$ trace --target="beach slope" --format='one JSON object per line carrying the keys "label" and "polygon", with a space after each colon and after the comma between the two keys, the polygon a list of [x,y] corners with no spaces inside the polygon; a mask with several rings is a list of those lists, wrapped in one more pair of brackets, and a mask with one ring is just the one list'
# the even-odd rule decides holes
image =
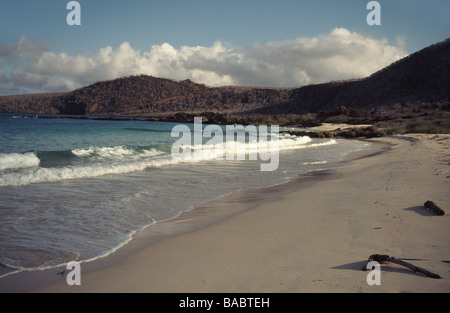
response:
{"label": "beach slope", "polygon": [[[82,272],[81,286],[68,286],[64,278],[31,291],[44,292],[269,292],[293,293],[310,292],[450,292],[450,218],[448,213],[450,209],[450,135],[412,135],[377,139],[391,147],[387,152],[353,160],[354,165],[335,170],[332,179],[317,179],[313,183],[256,206],[252,209],[234,215],[200,229],[160,240],[136,250],[92,271]],[[406,261],[440,275],[442,279],[433,279],[395,264],[381,264],[380,285],[368,285],[366,278],[370,272],[360,270],[366,266],[368,257],[377,253],[402,258]],[[445,211],[445,215],[439,216],[425,208],[422,204],[431,199]],[[13,280],[26,279],[27,275],[17,275]]]}

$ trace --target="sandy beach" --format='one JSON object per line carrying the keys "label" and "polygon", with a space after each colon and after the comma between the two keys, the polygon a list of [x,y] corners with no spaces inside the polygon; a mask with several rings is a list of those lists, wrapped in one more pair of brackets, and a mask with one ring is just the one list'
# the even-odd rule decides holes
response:
{"label": "sandy beach", "polygon": [[[340,292],[348,293],[367,292],[450,292],[450,221],[449,214],[450,192],[450,135],[411,135],[375,139],[384,152],[352,160],[352,166],[306,175],[296,181],[267,191],[236,194],[186,213],[175,221],[161,224],[150,233],[142,232],[128,245],[107,258],[82,264],[81,286],[68,286],[65,278],[57,274],[57,269],[12,275],[0,280],[0,291],[39,292],[178,292],[185,293],[208,292],[267,293]],[[368,257],[373,254],[385,254],[399,258],[439,275],[442,279],[433,279],[395,264],[382,264],[380,285],[369,286],[365,280],[369,272],[360,270],[367,264]],[[422,206],[426,200],[432,200],[445,211],[445,216],[439,216]],[[224,206],[236,208],[232,213],[219,208]],[[166,237],[176,228],[179,233]],[[241,211],[241,205],[246,205],[248,209]]]}

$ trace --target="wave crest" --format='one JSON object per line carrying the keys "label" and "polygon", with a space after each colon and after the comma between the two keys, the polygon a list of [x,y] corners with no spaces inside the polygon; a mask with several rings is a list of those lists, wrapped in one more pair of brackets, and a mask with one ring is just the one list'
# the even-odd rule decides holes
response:
{"label": "wave crest", "polygon": [[[73,163],[58,164],[56,160],[51,161],[61,166],[47,166],[46,162],[39,168],[40,159],[33,153],[0,155],[0,170],[12,169],[0,174],[0,186],[22,186],[36,183],[57,182],[68,180],[91,178],[112,174],[125,174],[144,170],[148,168],[165,166],[187,162],[194,162],[211,160],[224,159],[223,153],[230,153],[229,148],[224,141],[223,149],[216,150],[211,146],[205,145],[189,147],[194,151],[202,148],[203,154],[200,160],[188,158],[188,159],[174,157],[170,154],[153,148],[143,147],[118,146],[114,147],[92,147],[81,149],[73,149],[69,153],[79,160]],[[284,150],[304,149],[322,146],[337,144],[335,139],[315,143],[310,137],[280,136],[274,148],[279,151]],[[244,151],[244,154],[256,153],[262,149],[267,149],[271,141],[255,142],[242,143],[236,142],[236,151]],[[67,158],[67,151],[54,151],[49,154],[57,154],[56,159],[61,159]],[[43,157],[49,153],[43,153]]]}
{"label": "wave crest", "polygon": [[32,152],[22,154],[18,153],[0,154],[0,170],[15,169],[34,167],[39,166],[41,160]]}

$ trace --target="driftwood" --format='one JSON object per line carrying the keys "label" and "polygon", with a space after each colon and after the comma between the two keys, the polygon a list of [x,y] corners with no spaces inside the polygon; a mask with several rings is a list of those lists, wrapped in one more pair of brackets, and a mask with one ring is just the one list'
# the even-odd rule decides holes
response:
{"label": "driftwood", "polygon": [[371,261],[375,261],[381,264],[385,262],[391,262],[408,268],[415,272],[418,272],[423,274],[431,278],[433,278],[437,279],[442,278],[437,274],[433,273],[422,268],[416,266],[410,263],[408,263],[402,260],[388,255],[384,255],[374,254],[369,257],[369,262]]}
{"label": "driftwood", "polygon": [[430,210],[434,212],[438,215],[441,216],[445,214],[444,210],[443,210],[439,207],[432,201],[426,201],[424,204],[425,207]]}

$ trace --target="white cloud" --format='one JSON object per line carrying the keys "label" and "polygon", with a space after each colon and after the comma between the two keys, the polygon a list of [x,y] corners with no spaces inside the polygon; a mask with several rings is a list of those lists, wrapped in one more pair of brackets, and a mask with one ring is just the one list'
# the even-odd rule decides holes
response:
{"label": "white cloud", "polygon": [[365,77],[399,59],[407,55],[403,38],[398,38],[396,45],[392,45],[385,39],[372,38],[343,28],[337,28],[327,34],[314,37],[259,44],[248,47],[234,48],[219,41],[208,47],[202,46],[183,46],[177,49],[168,43],[153,46],[147,51],[142,52],[132,47],[130,43],[124,42],[116,49],[109,46],[102,48],[98,52],[72,55],[66,52],[52,52],[47,46],[23,37],[14,45],[0,44],[0,65],[9,71],[0,72],[3,81],[8,80],[8,86],[14,85],[17,90],[30,88],[42,91],[70,90],[102,80],[137,74],[145,74],[179,80],[188,79],[211,86],[233,85],[291,87],[337,80]]}

